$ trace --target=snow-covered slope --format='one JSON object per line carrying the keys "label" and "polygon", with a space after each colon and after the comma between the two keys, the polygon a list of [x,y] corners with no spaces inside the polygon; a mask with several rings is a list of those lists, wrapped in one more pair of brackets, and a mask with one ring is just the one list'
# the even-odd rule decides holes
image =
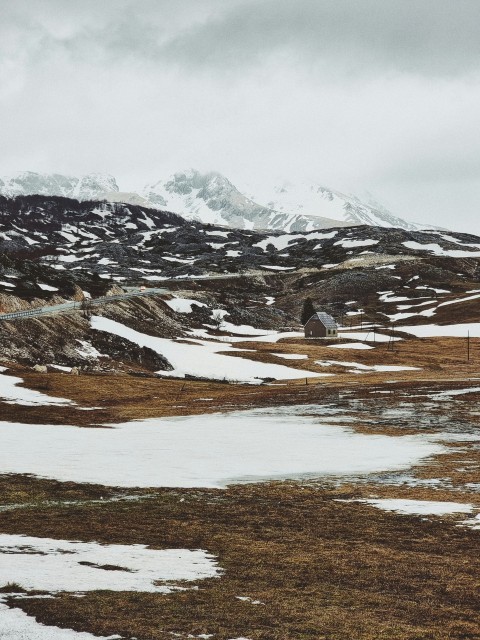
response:
{"label": "snow-covered slope", "polygon": [[423,225],[405,220],[394,215],[370,196],[364,202],[355,196],[345,194],[327,188],[318,184],[300,183],[294,184],[284,182],[270,190],[266,190],[261,194],[252,196],[255,200],[276,211],[280,214],[288,214],[296,221],[306,217],[323,217],[351,225],[362,225],[379,226],[389,228],[402,228],[408,230],[418,230],[429,226]]}
{"label": "snow-covered slope", "polygon": [[32,195],[61,196],[80,200],[101,199],[113,200],[119,191],[115,178],[111,175],[94,173],[79,177],[67,176],[59,174],[43,174],[27,171],[8,177],[0,178],[0,194],[10,197],[21,195]]}
{"label": "snow-covered slope", "polygon": [[214,224],[219,224],[237,228],[294,231],[303,231],[339,226],[337,221],[322,217],[311,219],[304,216],[293,216],[289,213],[279,212],[268,206],[262,206],[242,193],[224,176],[216,172],[202,174],[195,170],[176,173],[166,181],[161,180],[145,188],[143,194],[146,199],[158,208],[164,207],[187,218]]}
{"label": "snow-covered slope", "polygon": [[25,195],[63,196],[80,200],[105,200],[167,210],[177,213],[190,220],[242,229],[293,232],[306,232],[335,227],[364,225],[401,228],[407,230],[416,230],[429,227],[404,220],[395,216],[381,205],[369,198],[365,201],[316,185],[292,185],[287,183],[251,197],[236,187],[224,176],[218,172],[201,173],[193,169],[183,172],[178,172],[166,180],[162,179],[145,187],[141,192],[121,192],[113,176],[92,173],[79,178],[55,174],[43,174],[24,172],[8,178],[0,178],[0,194],[10,197]]}

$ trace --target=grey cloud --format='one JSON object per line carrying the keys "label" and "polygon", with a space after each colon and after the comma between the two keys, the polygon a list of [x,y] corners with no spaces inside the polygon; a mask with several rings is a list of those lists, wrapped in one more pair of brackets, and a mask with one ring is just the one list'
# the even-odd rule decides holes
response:
{"label": "grey cloud", "polygon": [[[65,1],[49,0],[38,3],[42,10],[29,15],[27,9],[36,5],[28,0],[19,0],[11,14],[13,23],[24,17],[24,27],[42,29],[45,52],[52,46],[59,46],[77,58],[95,55],[99,62],[133,60],[146,63],[175,65],[193,70],[238,72],[271,59],[299,63],[307,70],[347,74],[374,73],[378,70],[440,76],[476,72],[480,65],[480,2],[476,0],[321,0],[150,0],[121,0],[114,2],[94,2],[69,3],[69,11],[65,12]],[[57,38],[54,29],[46,30],[45,22],[61,10],[72,19],[71,34]]]}
{"label": "grey cloud", "polygon": [[380,68],[401,72],[444,75],[476,71],[480,65],[480,3],[476,0],[263,0],[244,2],[218,14],[215,19],[182,35],[168,46],[171,57],[194,66],[219,65],[239,66],[259,63],[266,57],[287,52],[299,61],[311,66],[332,64],[334,68],[341,66],[345,72],[366,72]]}

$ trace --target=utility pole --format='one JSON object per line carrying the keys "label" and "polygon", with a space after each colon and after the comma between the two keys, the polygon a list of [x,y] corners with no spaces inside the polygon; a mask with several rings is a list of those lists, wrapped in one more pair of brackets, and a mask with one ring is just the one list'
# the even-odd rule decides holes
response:
{"label": "utility pole", "polygon": [[389,339],[388,345],[387,347],[387,351],[394,351],[394,332],[395,326],[393,322],[392,324],[392,333]]}

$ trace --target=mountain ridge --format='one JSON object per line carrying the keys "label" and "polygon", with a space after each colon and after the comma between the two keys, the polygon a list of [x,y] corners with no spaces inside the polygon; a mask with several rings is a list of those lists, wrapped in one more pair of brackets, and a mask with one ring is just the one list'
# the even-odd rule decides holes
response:
{"label": "mountain ridge", "polygon": [[0,194],[9,197],[32,195],[54,196],[74,198],[80,201],[93,200],[104,200],[172,211],[189,220],[235,228],[290,232],[304,232],[335,227],[347,227],[363,225],[401,228],[407,230],[435,228],[430,226],[407,221],[393,214],[376,201],[366,202],[355,196],[349,196],[316,184],[292,185],[286,182],[262,196],[248,195],[238,189],[230,180],[220,173],[213,171],[205,173],[190,169],[152,183],[137,191],[121,191],[114,176],[107,174],[92,173],[78,177],[59,174],[42,174],[26,171],[17,173],[10,177],[0,178]]}

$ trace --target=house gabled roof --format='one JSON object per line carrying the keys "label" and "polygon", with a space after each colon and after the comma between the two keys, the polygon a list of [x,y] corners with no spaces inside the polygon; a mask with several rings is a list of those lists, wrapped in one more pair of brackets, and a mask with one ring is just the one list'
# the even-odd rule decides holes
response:
{"label": "house gabled roof", "polygon": [[325,328],[330,329],[337,329],[337,324],[332,316],[331,316],[325,312],[317,312],[308,320],[319,320],[323,324]]}

